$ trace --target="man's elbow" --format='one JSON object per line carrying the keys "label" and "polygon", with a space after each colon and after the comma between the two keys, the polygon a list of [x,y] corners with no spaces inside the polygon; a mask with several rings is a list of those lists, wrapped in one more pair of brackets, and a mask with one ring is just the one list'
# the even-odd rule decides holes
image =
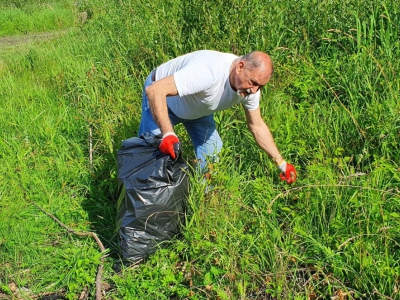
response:
{"label": "man's elbow", "polygon": [[256,126],[253,124],[247,123],[247,127],[249,131],[250,131],[253,136],[257,136],[256,135],[258,131],[257,126]]}
{"label": "man's elbow", "polygon": [[270,134],[270,131],[267,125],[263,122],[261,123],[256,125],[254,124],[248,124],[249,131],[251,132],[253,136],[257,138],[257,137],[264,136],[267,134]]}
{"label": "man's elbow", "polygon": [[147,97],[151,97],[149,96],[152,95],[153,91],[154,93],[152,86],[150,86],[152,85],[148,86],[145,88],[145,92],[147,96]]}

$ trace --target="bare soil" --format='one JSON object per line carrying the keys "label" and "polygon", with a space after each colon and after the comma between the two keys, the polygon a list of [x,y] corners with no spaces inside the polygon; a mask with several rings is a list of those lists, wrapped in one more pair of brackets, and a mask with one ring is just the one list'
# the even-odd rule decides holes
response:
{"label": "bare soil", "polygon": [[67,31],[57,31],[55,32],[51,32],[35,33],[27,34],[23,35],[13,36],[0,37],[0,50],[4,50],[10,48],[17,48],[21,46],[37,42],[40,42],[50,40],[58,37]]}

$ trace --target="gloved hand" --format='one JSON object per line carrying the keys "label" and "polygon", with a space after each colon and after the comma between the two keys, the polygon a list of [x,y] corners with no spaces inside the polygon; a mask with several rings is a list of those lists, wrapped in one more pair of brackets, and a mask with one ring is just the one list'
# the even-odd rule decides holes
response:
{"label": "gloved hand", "polygon": [[171,132],[167,132],[167,133],[163,135],[159,148],[164,154],[168,154],[173,158],[171,159],[176,159],[176,158],[178,154],[175,150],[179,149],[179,147],[173,146],[178,143],[179,143],[179,140],[175,133]]}
{"label": "gloved hand", "polygon": [[279,175],[281,179],[285,181],[289,184],[293,183],[296,179],[297,178],[297,174],[294,166],[290,164],[285,161],[282,161],[278,166],[278,167],[281,171],[283,173]]}

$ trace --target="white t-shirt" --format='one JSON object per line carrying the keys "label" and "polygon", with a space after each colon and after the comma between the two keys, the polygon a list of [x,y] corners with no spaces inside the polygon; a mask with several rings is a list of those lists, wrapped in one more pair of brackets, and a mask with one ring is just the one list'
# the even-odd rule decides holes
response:
{"label": "white t-shirt", "polygon": [[259,105],[260,92],[242,98],[230,87],[229,74],[232,63],[238,56],[229,53],[225,53],[209,50],[199,50],[173,59],[159,66],[156,72],[156,81],[173,74],[178,93],[178,95],[167,97],[167,104],[174,114],[183,119],[196,119],[232,107],[233,105],[241,103],[246,109],[251,110],[257,109]]}

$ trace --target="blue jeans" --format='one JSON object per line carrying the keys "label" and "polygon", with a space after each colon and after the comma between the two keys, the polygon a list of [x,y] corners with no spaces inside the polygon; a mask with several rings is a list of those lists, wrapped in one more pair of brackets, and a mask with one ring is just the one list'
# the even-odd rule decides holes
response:
{"label": "blue jeans", "polygon": [[[194,147],[199,169],[204,172],[206,170],[207,162],[214,161],[217,159],[217,154],[221,151],[223,143],[216,129],[215,120],[214,122],[213,114],[192,120],[182,119],[177,116],[168,108],[169,117],[173,126],[182,123],[186,129],[190,137]],[[144,85],[142,97],[142,113],[138,136],[140,136],[146,132],[150,132],[155,135],[162,134],[158,126],[154,120],[151,113],[148,102],[148,98],[145,92],[146,87],[152,84],[151,74],[149,75],[146,80]]]}

